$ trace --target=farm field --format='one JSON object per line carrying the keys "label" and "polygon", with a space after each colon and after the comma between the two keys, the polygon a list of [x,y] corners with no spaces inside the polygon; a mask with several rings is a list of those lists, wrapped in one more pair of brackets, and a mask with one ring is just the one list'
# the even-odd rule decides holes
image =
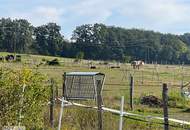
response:
{"label": "farm field", "polygon": [[[125,102],[124,111],[142,114],[143,115],[153,115],[163,117],[163,111],[161,107],[151,107],[146,105],[142,105],[140,99],[144,96],[153,95],[162,100],[162,83],[167,83],[169,88],[169,100],[171,100],[169,107],[169,117],[172,118],[188,121],[190,121],[190,101],[180,98],[180,87],[182,83],[185,84],[190,82],[190,66],[184,65],[167,65],[145,64],[141,69],[137,70],[132,69],[131,65],[127,64],[117,63],[113,61],[108,64],[109,65],[104,64],[104,61],[93,61],[83,60],[78,63],[73,61],[75,60],[70,58],[65,58],[47,56],[31,55],[25,54],[21,54],[22,59],[21,62],[0,62],[0,66],[3,68],[20,69],[24,68],[39,72],[45,75],[49,78],[53,78],[56,82],[59,89],[58,93],[60,97],[62,93],[63,76],[64,72],[82,71],[87,72],[91,71],[104,73],[106,76],[105,84],[103,90],[103,98],[104,106],[120,110],[120,102],[121,96],[125,96]],[[79,109],[75,107],[71,107],[64,109],[63,120],[62,126],[64,130],[90,130],[96,129],[96,114],[95,110],[81,108]],[[141,119],[124,118],[124,129],[139,130],[156,129],[160,130],[164,128],[162,124],[153,124],[154,121],[148,120],[147,122],[139,121]],[[104,115],[104,128],[107,130],[112,130],[118,129],[119,120],[119,116],[117,116],[106,112],[102,115]],[[135,110],[131,111],[129,105],[129,78],[130,74],[133,75],[135,83],[134,84],[134,109]],[[46,65],[46,61],[55,59],[57,58],[61,65],[54,66]],[[58,103],[55,110],[55,129],[58,124],[58,116],[60,107],[60,104]],[[47,108],[47,112],[45,112],[45,127],[48,129],[52,129],[49,127],[48,116],[48,106]],[[180,128],[175,127],[171,127],[172,130],[179,129],[183,130],[189,126],[179,126],[178,124],[174,124]],[[84,103],[95,105],[94,101],[90,102],[81,102]],[[96,66],[96,69],[90,69],[90,65]],[[111,68],[111,66],[120,66],[120,68]],[[1,53],[0,55],[7,55],[7,53]]]}

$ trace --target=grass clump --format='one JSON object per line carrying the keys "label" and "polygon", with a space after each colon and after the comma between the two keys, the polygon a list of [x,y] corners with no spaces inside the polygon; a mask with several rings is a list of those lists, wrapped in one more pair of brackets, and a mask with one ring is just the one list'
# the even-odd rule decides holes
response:
{"label": "grass clump", "polygon": [[180,92],[172,91],[171,93],[170,91],[168,98],[170,108],[171,107],[178,108],[183,108],[181,109],[186,108],[189,106],[190,100],[189,102],[186,98],[182,97]]}

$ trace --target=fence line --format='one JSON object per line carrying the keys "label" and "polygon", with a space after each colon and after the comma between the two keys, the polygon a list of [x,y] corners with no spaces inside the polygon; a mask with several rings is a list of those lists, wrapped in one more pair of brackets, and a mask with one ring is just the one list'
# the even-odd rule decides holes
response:
{"label": "fence line", "polygon": [[[154,119],[164,121],[164,117],[153,116],[149,115],[147,116],[139,114],[127,112],[123,111],[123,116],[127,117],[128,116],[133,116],[137,117],[146,118]],[[64,105],[67,106],[76,106],[80,107],[89,108],[97,109],[97,107],[94,107],[78,103],[72,102],[71,102],[64,100],[63,102],[68,104]],[[168,118],[168,120],[174,123],[178,123],[184,125],[190,125],[190,122],[182,120],[180,120],[172,118]],[[102,110],[105,111],[106,111],[119,115],[121,114],[120,110],[112,109],[113,108],[102,107]],[[59,98],[57,99],[62,102],[62,100],[63,99]]]}

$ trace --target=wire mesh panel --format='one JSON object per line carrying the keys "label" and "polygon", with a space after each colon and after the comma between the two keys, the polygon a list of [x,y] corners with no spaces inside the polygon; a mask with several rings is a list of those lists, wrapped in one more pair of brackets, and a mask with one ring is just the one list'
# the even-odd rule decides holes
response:
{"label": "wire mesh panel", "polygon": [[104,74],[96,72],[69,72],[71,73],[66,73],[64,76],[65,80],[64,85],[64,96],[67,100],[80,99],[95,99],[96,97],[97,81],[100,80],[102,85],[97,87],[101,87],[101,91],[102,89],[102,87],[104,78]]}

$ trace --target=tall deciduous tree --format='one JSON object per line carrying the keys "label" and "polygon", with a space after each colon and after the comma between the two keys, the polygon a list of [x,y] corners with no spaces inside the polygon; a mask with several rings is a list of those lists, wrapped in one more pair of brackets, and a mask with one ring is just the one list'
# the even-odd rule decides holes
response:
{"label": "tall deciduous tree", "polygon": [[0,41],[1,51],[16,52],[25,53],[30,51],[30,49],[29,49],[33,42],[32,36],[33,28],[30,23],[26,20],[22,19],[17,20],[6,19],[2,18],[1,20],[0,18]]}
{"label": "tall deciduous tree", "polygon": [[54,23],[48,23],[47,25],[43,25],[36,28],[35,27],[34,33],[36,37],[35,40],[35,45],[34,45],[36,49],[40,54],[53,55],[60,55],[60,50],[61,52],[60,48],[62,48],[63,37],[60,32],[61,28],[61,27]]}

